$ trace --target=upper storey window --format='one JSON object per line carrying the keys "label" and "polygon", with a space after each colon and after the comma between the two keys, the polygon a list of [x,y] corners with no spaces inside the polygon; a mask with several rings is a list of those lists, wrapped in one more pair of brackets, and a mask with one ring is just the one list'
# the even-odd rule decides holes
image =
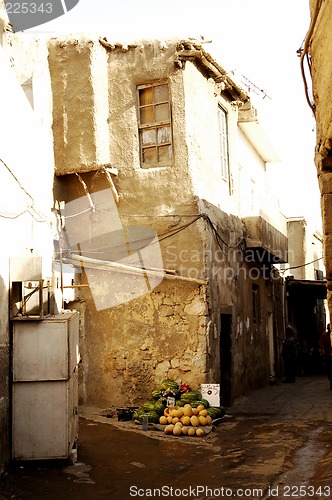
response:
{"label": "upper storey window", "polygon": [[227,121],[227,117],[226,113],[222,107],[218,106],[219,132],[220,154],[221,170],[222,178],[227,181],[229,180],[229,161],[228,140]]}
{"label": "upper storey window", "polygon": [[139,130],[140,142],[141,168],[147,168],[171,165],[173,160],[172,135],[171,116],[169,88],[167,83],[160,83],[156,84],[138,86],[139,112]]}

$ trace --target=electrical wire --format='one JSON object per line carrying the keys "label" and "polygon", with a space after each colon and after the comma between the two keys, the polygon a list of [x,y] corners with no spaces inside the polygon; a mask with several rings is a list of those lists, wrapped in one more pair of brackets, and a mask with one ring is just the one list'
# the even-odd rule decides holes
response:
{"label": "electrical wire", "polygon": [[12,171],[6,163],[0,158],[1,163],[4,165],[7,170],[11,175],[17,183],[19,186],[23,191],[31,200],[34,204],[34,200],[32,196],[28,193],[24,187],[20,182]]}
{"label": "electrical wire", "polygon": [[[225,247],[231,250],[238,248],[246,240],[243,236],[234,246],[229,245],[222,237],[208,215],[205,213],[192,215],[184,215],[184,217],[192,217],[192,220],[174,229],[165,232],[158,235],[158,237],[151,241],[151,237],[136,239],[133,243],[140,243],[143,248],[145,243],[150,245],[157,244],[174,236],[188,228],[200,219],[204,219],[207,223],[217,244],[224,254],[226,256]],[[106,245],[101,247],[85,249],[83,254],[89,255],[104,254],[120,247],[117,243],[116,245]],[[107,211],[98,209],[95,204],[94,209],[95,207],[94,215],[100,211],[106,213]],[[168,215],[165,217],[182,217],[182,214],[174,214],[172,215]],[[158,216],[163,218],[165,216]]]}
{"label": "electrical wire", "polygon": [[303,79],[305,95],[307,102],[313,113],[315,116],[315,104],[309,95],[309,90],[304,67],[304,61],[306,57],[309,68],[310,75],[311,73],[311,62],[309,56],[308,51],[312,36],[317,20],[323,0],[317,0],[315,8],[311,21],[310,26],[303,43],[303,49],[302,47],[297,51],[300,56],[300,66],[302,78]]}
{"label": "electrical wire", "polygon": [[323,259],[323,255],[322,257],[316,259],[312,261],[301,265],[295,266],[290,267],[285,269],[280,269],[279,272],[283,272],[284,273],[290,270],[301,268],[314,263],[319,261]]}
{"label": "electrical wire", "polygon": [[[207,223],[217,244],[224,254],[225,255],[225,249],[234,250],[242,245],[245,241],[245,237],[241,237],[235,245],[230,245],[223,239],[215,225],[206,213],[192,215],[186,214],[170,214],[155,216],[154,217],[164,218],[173,217],[191,217],[192,220],[174,229],[170,230],[158,235],[158,237],[151,242],[151,237],[141,238],[131,243],[141,243],[143,247],[145,242],[149,243],[149,245],[160,242],[172,237],[188,228],[199,220],[204,219]],[[97,212],[104,213],[112,213],[108,210],[99,209],[97,204],[93,204],[93,207],[90,207],[80,212],[66,216],[61,216],[61,211],[58,210],[60,217],[64,219],[78,216],[87,212],[93,212],[95,216]],[[84,249],[84,254],[104,254],[107,252],[120,246],[118,245],[107,245],[103,247],[91,248],[88,250]],[[284,273],[289,270],[306,266],[322,259],[323,257],[319,258],[300,266],[293,266],[286,269],[279,270],[279,272]],[[151,216],[146,214],[142,215],[129,215],[134,218],[139,217],[150,218]],[[139,265],[140,261],[137,261],[137,265]]]}
{"label": "electrical wire", "polygon": [[[11,216],[5,215],[0,213],[0,217],[4,218],[15,219],[19,217],[25,213],[29,213],[33,218],[36,222],[45,223],[53,230],[52,226],[50,224],[47,219],[46,215],[42,214],[40,211],[35,208],[35,201],[31,194],[27,191],[3,159],[0,158],[0,161],[4,166],[13,178],[20,188],[30,199],[32,203],[30,206],[29,204],[25,210],[18,214],[12,214]],[[38,215],[39,219],[36,218]]]}
{"label": "electrical wire", "polygon": [[25,210],[17,214],[8,213],[0,212],[0,218],[11,219],[11,220],[16,219],[25,214],[26,212],[27,214],[27,210]]}
{"label": "electrical wire", "polygon": [[[168,214],[159,216],[153,215],[153,217],[159,217],[163,218],[168,217],[193,217],[193,220],[177,228],[158,235],[158,242],[163,241],[166,239],[175,235],[189,227],[202,217],[207,222],[210,228],[218,246],[225,255],[224,248],[233,249],[238,248],[245,240],[245,238],[241,238],[233,247],[227,244],[220,234],[210,218],[206,213],[192,215],[184,214]],[[109,210],[98,209],[98,205],[93,202],[87,186],[81,177],[76,173],[79,180],[83,186],[84,191],[89,201],[90,207],[78,213],[69,215],[62,216],[59,209],[60,217],[64,219],[75,217],[88,212],[93,212],[95,215],[97,212],[104,213],[110,213]],[[141,210],[125,200],[124,201],[130,206],[142,212],[142,214],[128,216],[136,218],[141,217],[147,218],[152,217],[144,213]],[[104,253],[105,250],[115,248],[112,246],[95,249],[91,249],[85,253]],[[134,241],[137,243],[139,242],[143,243],[147,241],[151,243],[151,238],[149,237],[143,239]]]}
{"label": "electrical wire", "polygon": [[[85,213],[93,211],[92,210],[92,208],[90,207],[86,209],[74,214],[63,216],[62,215],[60,216],[64,219],[68,219],[76,217]],[[100,209],[99,211],[101,211]]]}
{"label": "electrical wire", "polygon": [[[159,237],[155,241],[151,241],[151,237],[149,236],[145,238],[137,239],[131,243],[140,243],[143,247],[145,243],[156,244],[169,238],[175,235],[189,227],[193,224],[199,219],[204,218],[205,214],[201,214],[196,216],[195,216],[193,220],[176,228],[161,234],[157,235]],[[93,248],[88,249],[90,250],[84,250],[84,253],[91,254],[98,254],[96,253],[104,254],[107,250],[110,251],[120,246],[116,244],[114,245],[107,245],[103,247]]]}
{"label": "electrical wire", "polygon": [[205,216],[206,221],[208,222],[209,226],[211,229],[217,243],[219,247],[225,255],[224,248],[225,247],[231,250],[233,250],[239,247],[245,240],[244,236],[234,245],[230,245],[226,242],[224,240],[220,235],[217,229],[207,214],[204,214]]}

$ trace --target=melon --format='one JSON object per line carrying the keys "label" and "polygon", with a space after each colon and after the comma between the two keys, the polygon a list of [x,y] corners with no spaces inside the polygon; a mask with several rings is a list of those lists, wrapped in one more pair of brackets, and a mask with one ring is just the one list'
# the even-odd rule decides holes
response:
{"label": "melon", "polygon": [[211,416],[208,415],[204,418],[206,418],[207,424],[207,425],[211,425],[212,424],[212,420]]}
{"label": "melon", "polygon": [[186,417],[187,416],[191,417],[192,415],[192,408],[190,404],[186,404],[183,408],[183,413]]}
{"label": "melon", "polygon": [[202,426],[206,426],[207,424],[206,417],[204,416],[200,416],[198,417],[199,423]]}
{"label": "melon", "polygon": [[182,421],[183,425],[187,426],[191,425],[191,418],[189,416],[185,416],[185,415],[181,418],[181,423]]}
{"label": "melon", "polygon": [[182,430],[181,426],[177,425],[175,425],[173,429],[173,435],[180,436],[182,434]]}
{"label": "melon", "polygon": [[190,420],[191,420],[191,425],[194,427],[198,427],[199,425],[199,420],[197,416],[193,415]]}
{"label": "melon", "polygon": [[173,430],[175,426],[172,424],[170,424],[166,426],[164,430],[164,433],[167,434],[172,434],[173,432]]}

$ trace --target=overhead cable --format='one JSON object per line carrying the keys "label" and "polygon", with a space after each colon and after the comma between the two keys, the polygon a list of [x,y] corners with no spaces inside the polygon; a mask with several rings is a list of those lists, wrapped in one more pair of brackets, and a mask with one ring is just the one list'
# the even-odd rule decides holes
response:
{"label": "overhead cable", "polygon": [[283,273],[293,269],[303,268],[304,267],[319,261],[323,259],[323,256],[314,260],[301,265],[289,267],[285,269],[280,269],[279,272],[283,272]]}
{"label": "overhead cable", "polygon": [[300,65],[302,78],[304,83],[304,87],[305,95],[307,102],[313,113],[315,116],[315,104],[309,95],[308,83],[306,78],[304,66],[304,62],[305,58],[306,58],[310,73],[311,73],[311,64],[310,59],[308,53],[309,47],[314,30],[320,10],[323,0],[317,0],[314,12],[312,16],[310,26],[303,43],[303,48],[298,49],[297,53],[300,54]]}
{"label": "overhead cable", "polygon": [[[7,216],[0,213],[0,217],[4,218],[8,218],[15,219],[19,217],[25,213],[29,213],[33,217],[36,222],[44,222],[48,224],[51,229],[52,228],[48,221],[46,216],[40,212],[35,207],[35,201],[31,194],[27,191],[3,159],[0,158],[0,161],[14,179],[20,188],[30,199],[32,203],[28,205],[26,209],[20,213],[12,216]],[[36,218],[36,214],[40,218],[38,219]]]}

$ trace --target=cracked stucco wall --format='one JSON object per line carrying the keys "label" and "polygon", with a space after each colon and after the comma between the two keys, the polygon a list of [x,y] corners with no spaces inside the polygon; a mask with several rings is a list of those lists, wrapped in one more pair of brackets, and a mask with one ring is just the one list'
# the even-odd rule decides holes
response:
{"label": "cracked stucco wall", "polygon": [[[197,388],[206,378],[206,352],[207,348],[206,327],[206,309],[204,297],[204,288],[191,284],[175,284],[163,283],[153,292],[130,303],[130,307],[123,305],[98,314],[94,319],[96,328],[109,318],[109,336],[104,330],[99,367],[92,368],[92,356],[96,339],[89,338],[90,376],[87,384],[90,400],[112,404],[136,404],[150,398],[151,389],[158,387],[162,379],[169,378],[188,383]],[[99,389],[95,386],[98,378]]]}

